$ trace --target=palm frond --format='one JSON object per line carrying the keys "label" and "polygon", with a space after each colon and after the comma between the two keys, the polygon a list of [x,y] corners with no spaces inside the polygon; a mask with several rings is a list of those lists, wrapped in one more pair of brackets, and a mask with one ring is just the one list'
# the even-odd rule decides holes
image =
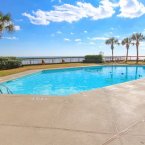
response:
{"label": "palm frond", "polygon": [[12,32],[16,29],[14,29],[14,25],[13,24],[9,24],[9,25],[5,27],[6,31],[11,32]]}
{"label": "palm frond", "polygon": [[10,14],[6,14],[5,16],[4,14],[2,21],[5,22],[10,22],[11,21],[11,17]]}
{"label": "palm frond", "polygon": [[105,41],[105,44],[109,45],[114,44],[119,44],[119,43],[118,39],[117,39],[113,37],[108,39]]}
{"label": "palm frond", "polygon": [[126,45],[126,44],[130,45],[132,43],[132,39],[129,37],[125,38],[124,38],[121,43],[122,45]]}
{"label": "palm frond", "polygon": [[9,32],[13,32],[14,30],[14,24],[12,22],[11,15],[9,14],[4,15],[1,11],[0,14],[0,34],[1,34],[5,31]]}
{"label": "palm frond", "polygon": [[141,33],[136,33],[132,35],[131,39],[135,41],[141,41],[145,40],[145,36]]}
{"label": "palm frond", "polygon": [[105,41],[105,44],[110,45],[111,44],[111,40],[109,39]]}

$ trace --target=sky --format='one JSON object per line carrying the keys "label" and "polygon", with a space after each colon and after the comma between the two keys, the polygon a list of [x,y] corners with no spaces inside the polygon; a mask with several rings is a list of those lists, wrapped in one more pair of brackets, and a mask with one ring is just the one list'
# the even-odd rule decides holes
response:
{"label": "sky", "polygon": [[[105,40],[111,37],[116,37],[120,41],[124,38],[130,36],[134,33],[139,32],[145,34],[145,0],[22,0],[0,0],[0,9],[4,14],[9,13],[11,14],[13,21],[15,25],[15,32],[11,34],[4,33],[3,37],[0,41],[0,56],[83,56],[89,54],[97,54],[102,51],[105,55],[111,55],[111,51],[110,46],[105,46]],[[126,55],[126,50],[124,46],[115,46],[114,51],[114,55]],[[140,55],[145,55],[145,42],[142,42],[140,48]],[[130,46],[129,55],[136,55],[136,51],[134,46]]]}

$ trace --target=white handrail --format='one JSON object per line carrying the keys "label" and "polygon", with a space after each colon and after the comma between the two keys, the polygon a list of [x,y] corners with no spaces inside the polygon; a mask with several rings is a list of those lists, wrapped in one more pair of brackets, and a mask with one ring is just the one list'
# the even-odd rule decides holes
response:
{"label": "white handrail", "polygon": [[[11,90],[6,86],[2,84],[0,84],[0,86],[4,87],[7,91],[8,94],[13,94]],[[2,90],[0,88],[0,94],[4,94]]]}

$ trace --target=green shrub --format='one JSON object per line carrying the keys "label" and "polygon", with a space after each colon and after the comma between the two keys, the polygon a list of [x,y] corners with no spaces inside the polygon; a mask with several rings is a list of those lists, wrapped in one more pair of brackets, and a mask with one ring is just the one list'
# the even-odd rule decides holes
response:
{"label": "green shrub", "polygon": [[15,57],[0,57],[0,70],[9,69],[20,67],[22,65],[21,60]]}
{"label": "green shrub", "polygon": [[86,55],[85,58],[84,62],[89,63],[102,63],[103,61],[103,56],[101,55]]}

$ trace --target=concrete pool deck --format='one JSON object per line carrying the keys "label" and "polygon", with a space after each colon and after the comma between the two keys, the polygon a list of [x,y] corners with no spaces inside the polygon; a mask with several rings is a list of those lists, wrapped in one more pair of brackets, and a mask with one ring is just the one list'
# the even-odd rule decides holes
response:
{"label": "concrete pool deck", "polygon": [[[141,79],[139,80],[133,81],[90,91],[89,91],[66,97],[55,97],[24,95],[0,95],[0,144],[3,145],[141,145],[145,144],[145,79]],[[26,74],[34,72],[34,71],[27,72],[6,77],[1,78],[1,81],[8,80],[14,78],[19,77]]]}

